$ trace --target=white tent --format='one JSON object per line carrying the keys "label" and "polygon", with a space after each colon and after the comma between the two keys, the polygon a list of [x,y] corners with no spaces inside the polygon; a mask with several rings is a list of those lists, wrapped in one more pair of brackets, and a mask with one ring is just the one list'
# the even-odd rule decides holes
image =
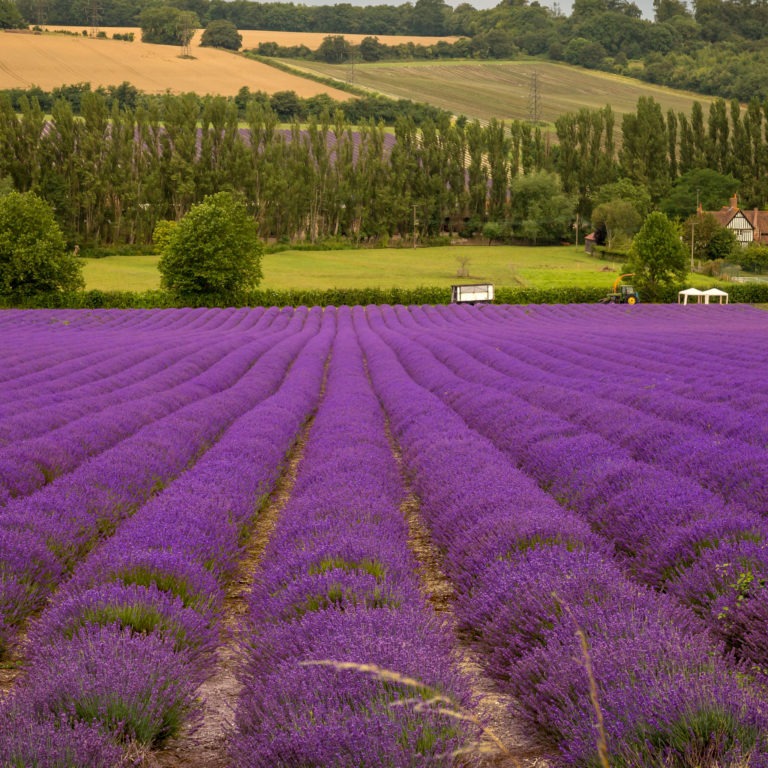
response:
{"label": "white tent", "polygon": [[709,304],[711,299],[714,297],[718,297],[720,304],[729,304],[729,294],[726,292],[716,288],[712,288],[703,292],[704,300],[706,304]]}
{"label": "white tent", "polygon": [[704,292],[696,288],[691,287],[678,292],[678,303],[687,304],[690,298],[696,296],[696,303],[703,303],[705,294]]}

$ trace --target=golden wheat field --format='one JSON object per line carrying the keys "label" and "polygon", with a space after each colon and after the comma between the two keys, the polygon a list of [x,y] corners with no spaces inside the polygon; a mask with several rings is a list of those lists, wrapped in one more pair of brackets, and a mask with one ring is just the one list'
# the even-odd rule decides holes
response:
{"label": "golden wheat field", "polygon": [[[90,82],[93,87],[115,85],[127,81],[146,93],[193,92],[203,94],[234,95],[245,85],[252,91],[274,92],[292,90],[304,98],[325,92],[338,101],[350,98],[348,94],[298,76],[289,74],[223,50],[199,47],[199,34],[191,45],[192,58],[180,58],[180,47],[140,43],[140,30],[102,28],[110,39],[101,39],[71,35],[0,32],[0,89],[38,86],[46,90],[73,83]],[[112,33],[133,31],[137,37],[134,42],[111,40]],[[83,27],[68,28],[79,33]]]}

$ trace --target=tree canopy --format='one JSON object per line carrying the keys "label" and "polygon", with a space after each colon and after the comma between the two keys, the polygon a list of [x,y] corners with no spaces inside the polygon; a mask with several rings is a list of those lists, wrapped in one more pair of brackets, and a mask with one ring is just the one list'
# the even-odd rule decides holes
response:
{"label": "tree canopy", "polygon": [[662,213],[657,211],[648,216],[632,242],[629,253],[629,261],[622,271],[635,273],[634,281],[643,297],[652,300],[658,299],[665,288],[679,284],[685,277],[688,271],[686,250],[680,238],[679,228]]}
{"label": "tree canopy", "polygon": [[218,47],[230,50],[239,50],[242,46],[242,36],[238,31],[236,26],[232,22],[222,19],[218,19],[210,22],[206,27],[201,37],[200,46]]}
{"label": "tree canopy", "polygon": [[162,286],[181,298],[211,297],[228,300],[256,287],[262,276],[261,266],[262,246],[257,234],[257,226],[242,200],[238,199],[228,192],[221,192],[205,197],[201,203],[192,206],[188,213],[176,224],[170,227],[164,222],[159,226],[157,244],[161,254],[159,264]]}
{"label": "tree canopy", "polygon": [[0,0],[0,29],[20,29],[26,26],[25,22],[18,8],[13,0]]}
{"label": "tree canopy", "polygon": [[183,11],[171,6],[162,5],[158,6],[149,6],[142,11],[139,17],[139,24],[142,30],[142,42],[158,44],[178,45],[186,48],[194,35],[196,28],[200,26],[199,20],[196,14],[190,11]]}
{"label": "tree canopy", "polygon": [[0,294],[5,296],[24,297],[48,292],[75,290],[83,287],[80,261],[66,249],[66,244],[51,207],[34,193],[20,193],[16,191],[0,196]]}

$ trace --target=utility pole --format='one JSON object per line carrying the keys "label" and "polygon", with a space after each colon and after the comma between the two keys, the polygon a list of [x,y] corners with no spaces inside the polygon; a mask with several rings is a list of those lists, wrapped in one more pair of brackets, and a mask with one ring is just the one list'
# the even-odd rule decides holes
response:
{"label": "utility pole", "polygon": [[531,75],[531,79],[529,89],[528,107],[529,117],[529,121],[535,125],[538,125],[541,119],[541,111],[540,94],[538,78],[538,73],[534,70]]}
{"label": "utility pole", "polygon": [[695,217],[692,221],[691,230],[691,253],[690,257],[691,261],[690,266],[690,272],[693,273],[694,269],[694,252],[695,230]]}
{"label": "utility pole", "polygon": [[695,222],[696,218],[699,214],[699,209],[700,205],[699,198],[700,188],[697,187],[696,193],[697,191],[696,213],[692,220],[691,229],[691,259],[690,270],[692,274],[694,270],[694,253],[695,231]]}
{"label": "utility pole", "polygon": [[90,33],[90,37],[96,37],[98,33],[101,17],[101,9],[99,0],[92,0],[89,4],[89,11],[91,28]]}

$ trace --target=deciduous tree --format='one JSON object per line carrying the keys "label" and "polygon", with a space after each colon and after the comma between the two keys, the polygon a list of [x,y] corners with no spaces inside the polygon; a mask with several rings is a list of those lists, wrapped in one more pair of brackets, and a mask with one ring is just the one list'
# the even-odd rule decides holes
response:
{"label": "deciduous tree", "polygon": [[0,197],[0,295],[22,297],[57,291],[75,290],[83,287],[80,261],[73,255],[67,252],[65,240],[49,205],[33,193],[11,192]]}
{"label": "deciduous tree", "polygon": [[232,22],[222,19],[218,19],[210,22],[206,27],[201,37],[200,46],[216,47],[238,51],[242,46],[242,35],[238,32],[237,28]]}
{"label": "deciduous tree", "polygon": [[629,254],[629,262],[624,268],[624,272],[633,272],[635,276],[634,281],[642,295],[652,300],[658,299],[665,288],[679,284],[687,275],[687,253],[681,240],[678,226],[672,222],[662,212],[653,212],[647,217],[640,230],[633,239]]}
{"label": "deciduous tree", "polygon": [[199,298],[213,298],[225,301],[234,299],[257,286],[262,276],[261,265],[262,246],[257,234],[257,226],[243,202],[227,192],[220,192],[206,198],[194,207],[173,227],[162,232],[163,242],[159,264],[163,286],[178,297]]}

